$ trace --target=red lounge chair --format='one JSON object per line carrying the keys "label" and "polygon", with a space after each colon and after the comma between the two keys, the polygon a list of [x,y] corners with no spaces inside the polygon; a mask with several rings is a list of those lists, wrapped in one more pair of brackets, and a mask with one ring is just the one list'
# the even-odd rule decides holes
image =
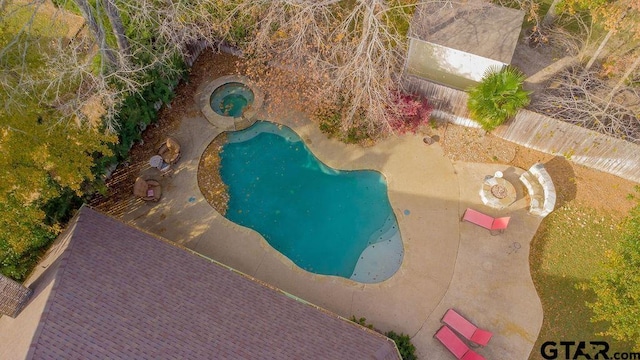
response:
{"label": "red lounge chair", "polygon": [[468,221],[475,224],[485,228],[491,231],[504,231],[508,226],[511,217],[494,218],[490,216],[477,211],[467,207],[463,217],[463,221]]}
{"label": "red lounge chair", "polygon": [[445,325],[438,330],[434,336],[436,338],[458,359],[463,360],[485,360],[485,358],[469,348],[450,328]]}
{"label": "red lounge chair", "polygon": [[473,324],[453,309],[449,309],[445,314],[441,321],[457,332],[465,338],[481,346],[486,346],[492,336],[491,332],[479,328]]}

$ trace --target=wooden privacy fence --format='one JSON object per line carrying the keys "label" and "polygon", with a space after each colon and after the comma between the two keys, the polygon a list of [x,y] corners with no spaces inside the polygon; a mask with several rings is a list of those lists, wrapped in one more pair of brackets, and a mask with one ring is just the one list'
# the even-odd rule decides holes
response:
{"label": "wooden privacy fence", "polygon": [[557,155],[562,155],[576,163],[613,174],[640,183],[640,146],[626,141],[608,136],[527,110],[521,110],[511,121],[495,130],[494,134],[502,138],[530,148]]}
{"label": "wooden privacy fence", "polygon": [[467,102],[468,96],[466,92],[443,86],[423,80],[414,76],[408,75],[403,78],[403,85],[408,92],[419,94],[427,98],[433,109],[432,114],[436,117],[450,122],[459,125],[478,128],[480,126],[474,121],[469,119],[469,112],[467,108]]}
{"label": "wooden privacy fence", "polygon": [[[497,136],[523,146],[554,155],[561,155],[574,162],[595,169],[610,173],[635,182],[640,182],[640,146],[626,141],[608,136],[537,113],[527,110],[520,110],[515,118],[491,132]],[[478,127],[477,123],[467,118],[469,114],[466,106],[467,94],[463,91],[453,89],[413,77],[405,77],[404,84],[406,90],[426,97],[434,109],[433,115],[458,125]]]}
{"label": "wooden privacy fence", "polygon": [[187,66],[192,67],[198,57],[206,48],[211,47],[211,43],[205,40],[198,40],[200,41],[195,41],[186,45],[186,50],[184,56],[184,60]]}

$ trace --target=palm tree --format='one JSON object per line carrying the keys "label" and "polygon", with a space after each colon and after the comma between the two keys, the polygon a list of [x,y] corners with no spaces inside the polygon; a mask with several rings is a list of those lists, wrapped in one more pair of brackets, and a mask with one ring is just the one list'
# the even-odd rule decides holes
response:
{"label": "palm tree", "polygon": [[525,78],[524,74],[516,68],[511,66],[506,66],[502,67],[491,67],[485,73],[481,82],[468,90],[469,94],[467,105],[472,119],[476,121],[487,131],[491,131],[511,117],[515,116],[519,109],[529,104],[529,92],[525,91],[522,86]]}

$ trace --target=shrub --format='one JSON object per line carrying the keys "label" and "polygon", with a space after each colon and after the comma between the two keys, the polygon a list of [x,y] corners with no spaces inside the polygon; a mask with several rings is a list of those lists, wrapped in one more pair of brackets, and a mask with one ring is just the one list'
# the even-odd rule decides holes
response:
{"label": "shrub", "polygon": [[340,113],[339,108],[335,107],[324,107],[317,110],[314,114],[319,123],[319,129],[324,133],[330,138],[338,136],[341,132],[341,117]]}
{"label": "shrub", "polygon": [[492,67],[487,70],[481,82],[477,85],[469,89],[468,107],[471,118],[479,123],[485,131],[491,131],[511,117],[515,116],[519,109],[529,104],[529,93],[523,89],[522,85],[525,78],[524,74],[514,67],[508,66],[500,68]]}
{"label": "shrub", "polygon": [[159,69],[152,70],[146,75],[150,82],[139,94],[131,94],[125,98],[116,116],[116,120],[119,125],[118,132],[119,142],[112,148],[117,160],[122,160],[126,158],[130,149],[135,142],[140,140],[142,132],[148,125],[156,121],[157,115],[158,104],[166,104],[170,102],[174,95],[174,88],[185,73],[185,69],[184,64],[180,61],[176,61],[173,69],[169,69],[173,76],[166,75]]}
{"label": "shrub", "polygon": [[[410,336],[402,333],[398,334],[393,331],[390,331],[383,334],[395,342],[401,356],[403,360],[417,360],[417,356],[415,354],[415,346],[411,342]],[[362,326],[375,331],[381,333],[378,329],[375,329],[373,325],[366,323],[366,318],[363,317],[359,318],[352,316],[350,320]]]}
{"label": "shrub", "polygon": [[336,138],[344,143],[353,144],[362,144],[369,140],[373,140],[380,129],[371,128],[371,124],[365,121],[364,110],[354,115],[352,124],[348,127],[343,127],[343,111],[345,106],[344,102],[341,98],[337,103],[333,103],[319,108],[313,114],[314,118],[318,121],[320,130],[331,138]]}
{"label": "shrub", "polygon": [[366,322],[366,318],[362,317],[361,318],[357,318],[354,316],[353,315],[350,319],[351,321],[356,323],[364,327],[377,331],[373,326],[372,324],[367,324]]}
{"label": "shrub", "polygon": [[421,125],[427,125],[429,122],[430,116],[432,109],[425,98],[410,94],[403,93],[399,91],[394,91],[392,94],[394,104],[394,108],[390,110],[390,125],[393,131],[402,134],[409,132],[415,133]]}
{"label": "shrub", "polygon": [[607,330],[597,335],[610,336],[620,341],[632,343],[635,351],[640,351],[640,293],[640,204],[637,204],[631,211],[623,225],[623,237],[619,248],[608,251],[603,270],[596,274],[590,283],[580,283],[580,288],[584,290],[590,289],[596,293],[596,301],[586,303],[593,312],[592,322],[606,322],[610,325]]}
{"label": "shrub", "polygon": [[395,342],[398,349],[403,360],[417,360],[417,355],[416,357],[415,352],[416,348],[411,342],[409,335],[403,334],[404,333],[398,334],[392,331],[388,332],[384,335],[391,339]]}

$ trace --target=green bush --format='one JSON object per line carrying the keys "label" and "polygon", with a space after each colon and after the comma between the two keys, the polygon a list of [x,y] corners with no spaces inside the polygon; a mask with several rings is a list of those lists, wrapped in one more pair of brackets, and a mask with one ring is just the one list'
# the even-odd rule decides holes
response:
{"label": "green bush", "polygon": [[362,317],[361,318],[357,318],[354,316],[353,315],[350,319],[351,321],[356,323],[364,327],[377,331],[373,326],[372,324],[367,324],[366,322],[366,318]]}
{"label": "green bush", "polygon": [[631,210],[623,226],[622,240],[618,248],[608,251],[603,270],[597,273],[591,282],[581,284],[579,288],[586,290],[592,290],[596,295],[596,301],[586,303],[593,312],[592,322],[607,322],[609,326],[607,330],[597,335],[610,336],[617,340],[632,343],[635,351],[640,351],[640,300],[640,203]]}
{"label": "green bush", "polygon": [[[56,231],[52,227],[40,222],[36,223],[32,220],[38,217],[42,212],[39,208],[39,204],[25,204],[10,194],[2,201],[0,201],[0,212],[10,216],[0,217],[0,273],[17,281],[22,281],[37,262],[42,250],[46,248],[56,236]],[[5,240],[11,235],[7,232],[11,232],[20,234],[20,244],[13,244]]]}
{"label": "green bush", "polygon": [[[417,356],[415,354],[416,348],[411,342],[410,336],[402,333],[398,334],[393,331],[390,331],[383,334],[395,342],[401,356],[403,360],[417,360]],[[373,325],[366,323],[366,318],[363,317],[359,318],[352,316],[350,320],[362,326],[375,331],[381,333],[378,329],[375,329]]]}
{"label": "green bush", "polygon": [[529,104],[529,92],[525,91],[522,85],[525,78],[524,74],[514,67],[510,66],[506,66],[501,68],[493,67],[487,70],[479,84],[469,89],[468,107],[471,118],[479,123],[485,131],[489,131],[493,130],[510,118],[516,115],[519,109]]}
{"label": "green bush", "polygon": [[141,139],[142,133],[146,126],[156,121],[157,115],[156,104],[160,102],[166,104],[170,102],[174,96],[174,88],[186,72],[183,62],[176,62],[176,71],[171,78],[161,73],[160,70],[153,70],[146,76],[150,79],[151,83],[147,86],[138,94],[132,94],[125,98],[116,116],[116,120],[119,125],[118,132],[119,141],[112,149],[118,161],[125,159],[129,151],[133,144]]}
{"label": "green bush", "polygon": [[363,111],[354,115],[354,121],[350,127],[344,128],[342,121],[343,101],[338,101],[340,102],[318,109],[314,114],[315,119],[319,122],[319,129],[329,137],[338,139],[338,140],[348,144],[360,144],[368,140],[375,139],[378,129],[372,129],[366,124]]}
{"label": "green bush", "polygon": [[340,113],[337,109],[329,108],[323,108],[316,111],[315,116],[319,123],[319,129],[329,137],[332,138],[340,135],[341,131],[341,117]]}
{"label": "green bush", "polygon": [[404,333],[398,334],[392,331],[391,331],[384,334],[395,342],[398,349],[403,360],[416,360],[417,356],[415,354],[416,348],[411,342],[409,335],[403,334]]}
{"label": "green bush", "polygon": [[166,103],[170,102],[174,94],[173,90],[184,72],[182,63],[178,63],[178,71],[169,72],[175,76],[164,76],[159,70],[151,71],[148,75],[151,80],[150,84],[142,90],[140,94],[134,94],[127,97],[122,104],[116,117],[120,125],[118,129],[119,143],[109,145],[113,151],[113,156],[106,156],[94,155],[94,163],[92,170],[96,180],[92,183],[86,182],[82,187],[82,193],[87,195],[80,196],[74,191],[68,188],[60,188],[52,181],[51,186],[55,187],[58,195],[44,203],[27,206],[17,206],[16,204],[0,203],[0,211],[7,212],[15,212],[17,208],[25,214],[15,214],[14,219],[21,220],[29,218],[26,213],[31,212],[44,212],[44,222],[39,226],[35,226],[31,223],[23,223],[18,221],[12,226],[24,229],[28,228],[29,238],[24,239],[25,245],[18,254],[5,242],[0,242],[0,272],[5,275],[21,282],[36,264],[49,245],[57,237],[57,232],[71,218],[73,214],[92,193],[104,186],[101,179],[106,169],[113,164],[126,158],[133,143],[141,138],[142,131],[147,125],[156,121],[157,113],[156,106],[158,102]]}

